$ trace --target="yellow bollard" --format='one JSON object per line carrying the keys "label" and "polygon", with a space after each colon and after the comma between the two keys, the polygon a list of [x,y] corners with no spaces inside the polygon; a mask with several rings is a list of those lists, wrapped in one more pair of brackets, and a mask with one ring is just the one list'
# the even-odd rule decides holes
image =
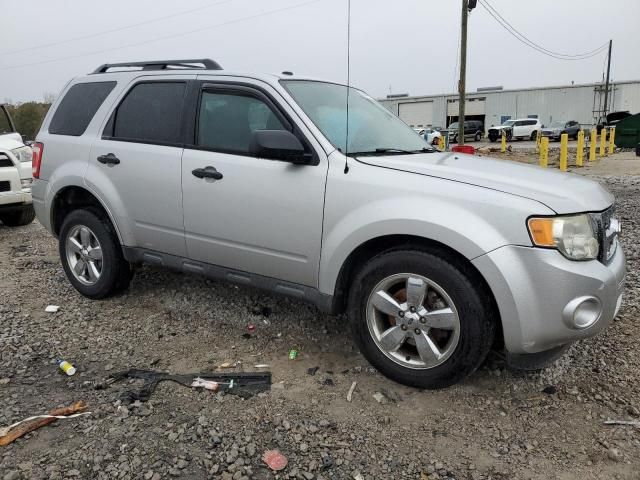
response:
{"label": "yellow bollard", "polygon": [[541,131],[538,131],[536,135],[536,147],[539,152],[540,147],[542,135],[541,137]]}
{"label": "yellow bollard", "polygon": [[548,156],[549,142],[549,138],[544,136],[541,140],[540,153],[540,161],[539,159],[540,166],[546,168],[548,165]]}
{"label": "yellow bollard", "polygon": [[568,148],[568,134],[561,134],[561,138],[560,161],[560,171],[567,172]]}
{"label": "yellow bollard", "polygon": [[609,149],[609,155],[610,155],[614,154],[615,150],[615,135],[616,129],[614,128],[612,128],[610,132]]}
{"label": "yellow bollard", "polygon": [[582,167],[583,165],[584,151],[584,147],[585,135],[583,130],[581,129],[578,134],[577,146],[576,163],[577,166]]}
{"label": "yellow bollard", "polygon": [[607,134],[607,131],[604,127],[601,132],[600,144],[599,157],[604,157],[606,154]]}
{"label": "yellow bollard", "polygon": [[445,140],[443,136],[440,136],[438,139],[438,147],[440,151],[444,151],[445,149]]}
{"label": "yellow bollard", "polygon": [[506,135],[504,131],[502,132],[501,141],[501,153],[505,153],[506,151],[507,146]]}
{"label": "yellow bollard", "polygon": [[591,162],[595,162],[596,160],[597,138],[597,131],[594,127],[592,130],[591,128],[590,139],[589,160]]}

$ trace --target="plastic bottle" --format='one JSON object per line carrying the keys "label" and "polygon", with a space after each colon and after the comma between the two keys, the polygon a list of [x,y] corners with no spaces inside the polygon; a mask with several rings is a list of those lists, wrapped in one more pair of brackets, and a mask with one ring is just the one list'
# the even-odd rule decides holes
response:
{"label": "plastic bottle", "polygon": [[64,360],[58,360],[57,364],[58,364],[59,368],[67,375],[69,376],[73,376],[76,372],[76,368],[70,363]]}

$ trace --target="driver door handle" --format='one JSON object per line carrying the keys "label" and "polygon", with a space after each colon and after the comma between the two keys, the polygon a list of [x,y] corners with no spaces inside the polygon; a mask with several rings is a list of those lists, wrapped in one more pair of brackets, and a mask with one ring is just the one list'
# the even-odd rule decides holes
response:
{"label": "driver door handle", "polygon": [[223,174],[219,172],[212,166],[205,166],[207,167],[194,169],[192,172],[193,175],[198,178],[211,178],[217,180],[223,179]]}

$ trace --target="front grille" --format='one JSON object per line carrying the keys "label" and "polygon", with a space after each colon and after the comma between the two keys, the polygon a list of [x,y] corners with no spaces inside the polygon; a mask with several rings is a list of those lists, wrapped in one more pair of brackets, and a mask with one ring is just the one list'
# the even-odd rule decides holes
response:
{"label": "front grille", "polygon": [[596,228],[596,233],[599,245],[599,251],[598,260],[604,264],[608,264],[615,253],[618,246],[618,242],[619,224],[618,220],[614,218],[615,210],[614,205],[603,212],[592,214]]}
{"label": "front grille", "polygon": [[10,186],[10,182],[8,181],[0,181],[0,192],[3,192],[10,191],[11,187]]}

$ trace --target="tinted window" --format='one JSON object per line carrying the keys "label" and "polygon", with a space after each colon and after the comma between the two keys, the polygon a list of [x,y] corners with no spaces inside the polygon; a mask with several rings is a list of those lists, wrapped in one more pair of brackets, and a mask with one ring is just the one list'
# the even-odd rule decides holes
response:
{"label": "tinted window", "polygon": [[132,88],[118,107],[114,114],[113,121],[110,121],[105,133],[109,136],[109,130],[113,128],[112,137],[116,139],[123,139],[149,143],[176,144],[181,142],[181,127],[182,111],[186,86],[184,82],[139,83]]}
{"label": "tinted window", "polygon": [[537,124],[537,120],[530,120],[526,122],[528,123],[526,124],[531,125],[535,125]]}
{"label": "tinted window", "polygon": [[90,83],[80,83],[75,85],[70,88],[58,106],[49,126],[49,133],[62,135],[79,136],[83,134],[98,109],[115,86],[117,82],[92,82]]}
{"label": "tinted window", "polygon": [[255,97],[229,93],[220,93],[205,91],[202,95],[198,127],[198,145],[215,150],[248,153],[253,132],[257,130],[288,130],[266,103]]}

